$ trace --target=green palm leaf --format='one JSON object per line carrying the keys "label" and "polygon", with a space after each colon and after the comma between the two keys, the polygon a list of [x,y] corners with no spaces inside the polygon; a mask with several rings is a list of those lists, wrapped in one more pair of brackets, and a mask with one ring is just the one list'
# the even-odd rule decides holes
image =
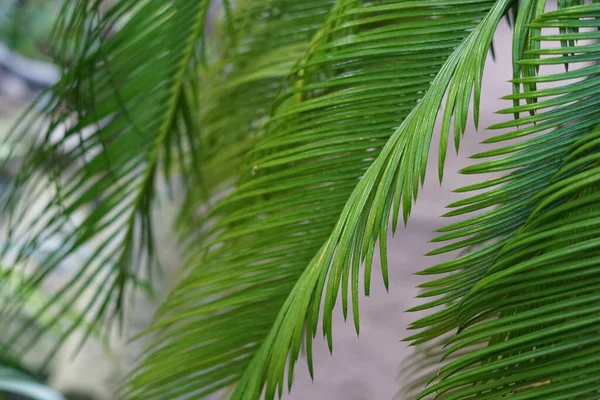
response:
{"label": "green palm leaf", "polygon": [[[171,156],[173,149],[181,155],[178,165],[193,174],[194,161],[182,156],[194,151],[196,144],[194,110],[197,102],[195,65],[198,59],[197,42],[203,31],[208,1],[179,1],[167,6],[161,1],[120,1],[104,13],[100,13],[100,1],[82,1],[67,2],[57,25],[57,33],[66,32],[57,43],[54,50],[59,61],[69,60],[57,85],[38,101],[42,111],[32,111],[13,132],[12,140],[23,142],[31,132],[42,129],[41,134],[35,139],[11,190],[5,211],[9,213],[8,226],[7,265],[18,265],[27,273],[22,285],[22,293],[32,293],[61,269],[78,255],[85,257],[72,278],[31,320],[40,318],[58,303],[67,304],[53,316],[56,324],[68,306],[86,290],[94,293],[91,302],[84,307],[89,326],[122,313],[124,300],[129,287],[143,285],[146,278],[151,277],[155,258],[151,212],[157,181],[161,168],[167,176],[174,167]],[[38,254],[51,239],[60,243],[42,258]],[[42,259],[33,270],[26,267],[33,255]],[[74,323],[63,339],[78,325]],[[54,196],[43,196],[49,189]],[[143,271],[138,271],[143,264],[149,266]]]}
{"label": "green palm leaf", "polygon": [[202,88],[198,126],[201,144],[203,173],[200,180],[191,185],[180,217],[181,235],[193,246],[195,242],[193,232],[201,231],[203,218],[198,218],[198,211],[211,204],[211,197],[229,189],[241,174],[247,173],[243,168],[246,155],[251,149],[260,129],[271,112],[283,79],[289,75],[292,68],[304,54],[314,33],[323,22],[334,0],[320,0],[301,3],[294,1],[268,0],[260,2],[252,1],[235,3],[235,10],[225,6],[225,15],[213,22],[212,33],[205,39],[209,59],[200,74]]}
{"label": "green palm leaf", "polygon": [[[428,269],[423,274],[447,274],[424,285],[427,290],[423,297],[437,296],[417,310],[448,304],[446,308],[416,322],[413,327],[422,331],[410,338],[418,344],[459,328],[446,342],[445,358],[469,345],[482,344],[479,348],[444,363],[435,376],[435,382],[420,395],[434,394],[448,399],[479,398],[596,398],[599,390],[596,333],[598,329],[596,251],[598,243],[596,216],[598,170],[597,157],[600,119],[595,111],[598,91],[598,45],[588,40],[597,38],[598,19],[600,6],[561,2],[559,10],[543,13],[545,2],[525,1],[516,24],[515,45],[521,55],[516,61],[515,94],[506,96],[518,104],[501,112],[507,114],[531,113],[491,128],[510,130],[487,141],[493,144],[523,137],[519,142],[475,155],[475,159],[502,156],[464,169],[463,173],[509,172],[505,176],[465,188],[460,191],[488,190],[451,205],[455,210],[448,215],[459,215],[494,208],[444,228],[437,241],[455,241],[437,250],[436,254],[491,240],[491,244],[457,259]],[[569,65],[565,72],[546,72],[547,65]]]}
{"label": "green palm leaf", "polygon": [[[477,107],[482,67],[496,26],[512,2],[508,1],[381,1],[365,4],[354,1],[338,1],[277,98],[274,111],[253,148],[248,165],[249,176],[208,215],[213,225],[200,236],[208,244],[189,260],[190,274],[179,284],[160,311],[153,329],[157,335],[149,350],[149,355],[132,379],[125,398],[170,398],[190,393],[198,397],[237,382],[234,398],[258,398],[264,388],[266,398],[272,398],[277,390],[282,391],[285,370],[291,386],[294,368],[304,336],[311,371],[311,340],[316,333],[320,306],[324,299],[323,330],[331,343],[331,315],[341,284],[344,315],[352,302],[355,324],[358,331],[359,265],[366,259],[364,292],[369,293],[371,262],[376,242],[380,236],[384,276],[386,283],[385,240],[391,207],[403,205],[405,219],[422,178],[436,115],[445,93],[451,97],[446,109],[446,121],[456,118],[455,141],[464,131],[469,101],[474,90]],[[445,124],[439,162],[443,166],[449,125]]]}

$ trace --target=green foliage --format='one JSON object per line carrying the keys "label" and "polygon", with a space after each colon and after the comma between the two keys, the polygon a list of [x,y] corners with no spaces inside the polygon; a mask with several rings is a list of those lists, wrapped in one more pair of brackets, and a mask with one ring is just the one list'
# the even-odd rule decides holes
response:
{"label": "green foliage", "polygon": [[[162,395],[175,396],[184,389],[203,389],[215,382],[214,375],[227,382],[245,369],[233,398],[257,397],[266,384],[266,398],[272,398],[278,386],[282,390],[285,367],[289,363],[288,386],[292,383],[294,365],[298,357],[305,323],[309,362],[312,336],[316,334],[321,292],[325,295],[323,328],[331,343],[331,313],[341,284],[344,313],[348,307],[348,293],[350,289],[355,323],[358,330],[358,263],[366,258],[365,290],[368,294],[372,251],[381,225],[385,236],[392,192],[402,193],[402,180],[397,191],[387,190],[391,176],[402,176],[391,162],[406,150],[405,135],[421,136],[409,122],[429,117],[432,131],[435,112],[421,104],[440,103],[446,87],[424,93],[434,79],[454,88],[472,84],[479,79],[491,34],[509,3],[433,2],[426,8],[422,2],[378,2],[367,6],[356,2],[338,2],[277,99],[275,109],[253,151],[249,162],[253,173],[210,213],[217,220],[205,234],[207,251],[190,260],[191,271],[160,310],[154,329],[161,329],[149,351],[153,353],[132,382],[139,398]],[[214,368],[192,378],[184,369],[163,370],[166,359],[202,370],[210,364]],[[480,57],[473,71],[464,63],[471,48],[479,48]],[[426,159],[429,139],[416,144],[419,167]],[[212,344],[219,333],[229,331],[226,348]],[[384,152],[374,166],[367,170],[387,141]],[[423,23],[438,19],[441,27]],[[407,201],[417,186],[409,186]],[[182,320],[180,311],[192,316]]]}
{"label": "green foliage", "polygon": [[[488,245],[467,255],[426,270],[424,274],[452,273],[427,284],[423,297],[442,296],[418,309],[446,304],[450,306],[415,323],[412,327],[424,329],[410,339],[418,343],[429,340],[446,332],[458,329],[445,343],[444,358],[471,344],[486,343],[483,347],[445,364],[436,375],[437,382],[422,393],[449,394],[444,398],[497,398],[509,394],[516,398],[548,398],[595,397],[599,389],[596,332],[598,328],[596,306],[597,288],[596,249],[599,244],[595,216],[597,212],[597,159],[600,118],[595,111],[598,83],[597,44],[587,41],[598,37],[599,32],[581,29],[600,26],[595,17],[600,10],[598,5],[575,6],[545,13],[535,12],[535,1],[525,1],[515,28],[527,40],[518,63],[520,74],[513,81],[517,90],[506,98],[515,100],[518,105],[501,111],[506,114],[532,113],[491,128],[517,128],[488,140],[491,144],[523,137],[518,143],[475,155],[475,159],[502,156],[467,168],[463,173],[508,172],[504,177],[462,189],[463,192],[486,189],[481,193],[452,205],[452,215],[467,214],[495,205],[493,209],[445,227],[436,241],[459,240],[434,251],[440,253],[491,239]],[[544,66],[566,64],[572,69],[559,73],[544,73]],[[546,46],[546,42],[559,42],[561,47]],[[559,34],[546,32],[555,27],[562,29]],[[555,87],[537,87],[549,82],[555,83]]]}
{"label": "green foliage", "polygon": [[[513,14],[513,72],[511,106],[500,111],[508,120],[490,128],[504,131],[486,142],[504,145],[473,156],[479,163],[461,171],[466,174],[505,173],[500,177],[458,190],[475,194],[452,205],[448,217],[465,215],[469,218],[444,227],[435,241],[445,243],[434,254],[472,248],[455,259],[422,271],[422,275],[439,275],[423,285],[425,302],[413,310],[431,309],[431,314],[411,324],[416,333],[408,339],[423,349],[409,366],[412,372],[439,365],[434,374],[416,382],[421,398],[596,398],[600,388],[598,348],[598,208],[600,117],[598,113],[600,4],[559,0],[557,10],[549,10],[544,0],[307,0],[229,0],[209,19],[209,1],[120,0],[104,11],[100,1],[78,0],[66,5],[56,26],[54,55],[64,67],[63,76],[39,111],[33,111],[14,132],[19,140],[39,124],[45,128],[26,159],[6,204],[10,236],[5,255],[20,264],[35,254],[43,242],[59,232],[67,232],[59,245],[23,281],[21,306],[70,255],[91,248],[76,276],[31,319],[41,319],[60,302],[70,303],[85,290],[95,290],[85,316],[71,323],[61,340],[83,323],[86,331],[122,312],[129,287],[145,286],[156,257],[151,212],[159,177],[182,180],[185,196],[178,225],[187,250],[183,275],[144,334],[152,337],[145,357],[119,394],[126,399],[200,398],[231,387],[231,399],[273,398],[292,385],[295,366],[304,345],[312,375],[312,342],[320,324],[332,349],[332,311],[339,300],[345,318],[350,310],[358,333],[361,275],[368,296],[374,253],[379,250],[384,283],[388,287],[387,240],[390,220],[393,233],[401,217],[405,225],[424,179],[432,140],[439,130],[438,175],[441,181],[450,140],[457,151],[471,111],[477,126],[484,64],[501,18]],[[55,196],[33,208],[49,178]],[[65,312],[44,320],[52,327]],[[549,71],[548,66],[564,66],[564,72]]]}
{"label": "green foliage", "polygon": [[[57,23],[58,30],[83,34],[77,42],[68,34],[55,44],[57,61],[66,55],[79,62],[65,69],[61,79],[44,101],[41,111],[33,111],[14,130],[11,140],[22,143],[30,131],[42,128],[14,183],[4,210],[9,213],[7,250],[13,264],[29,264],[49,240],[58,238],[60,244],[35,261],[35,268],[23,279],[23,293],[33,293],[69,262],[78,262],[78,271],[32,319],[43,318],[57,303],[65,304],[50,323],[57,324],[70,305],[88,289],[95,293],[85,310],[82,320],[90,326],[122,314],[127,287],[145,286],[144,277],[151,278],[155,262],[154,243],[150,213],[159,171],[171,172],[174,154],[190,174],[194,173],[193,158],[186,155],[195,150],[194,119],[196,82],[195,65],[198,34],[203,31],[207,2],[190,1],[167,7],[160,1],[132,1],[122,1],[101,17],[98,2],[67,2]],[[126,18],[126,24],[108,41],[104,36],[108,29]],[[61,341],[80,324],[74,323]],[[10,344],[19,338],[2,338]],[[141,265],[147,266],[146,271],[138,271]],[[76,256],[85,254],[83,263]],[[43,196],[50,189],[53,196]]]}

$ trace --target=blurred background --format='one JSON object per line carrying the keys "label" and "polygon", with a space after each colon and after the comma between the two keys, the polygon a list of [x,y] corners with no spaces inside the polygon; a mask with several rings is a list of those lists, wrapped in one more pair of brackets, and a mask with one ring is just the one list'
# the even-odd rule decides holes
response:
{"label": "blurred background", "polygon": [[63,0],[32,1],[28,0],[0,0],[0,135],[4,136],[17,117],[26,106],[30,102],[44,89],[53,84],[58,77],[59,72],[57,67],[51,63],[47,54],[48,44],[54,21],[60,9]]}
{"label": "blurred background", "polygon": [[33,1],[29,0],[0,0],[0,91],[3,103],[9,103],[16,106],[30,99],[38,91],[50,85],[57,76],[57,68],[51,64],[48,55],[49,44],[53,23],[60,9],[62,0]]}
{"label": "blurred background", "polygon": [[[422,281],[414,273],[442,260],[441,258],[422,256],[436,247],[428,241],[434,237],[433,232],[448,222],[440,218],[446,205],[461,198],[450,191],[480,179],[458,174],[460,169],[470,164],[468,156],[481,150],[480,142],[490,135],[484,128],[508,117],[493,114],[508,104],[499,97],[509,93],[511,88],[507,81],[511,77],[510,42],[510,29],[503,21],[494,41],[496,60],[488,59],[483,86],[480,130],[476,131],[472,125],[458,154],[451,154],[448,158],[446,175],[443,184],[437,182],[435,173],[430,173],[424,189],[417,202],[406,230],[402,230],[389,240],[390,278],[390,292],[386,293],[380,278],[375,271],[374,286],[371,296],[361,301],[362,334],[357,338],[352,324],[345,324],[340,312],[335,312],[333,356],[329,354],[325,341],[318,339],[314,349],[316,379],[312,383],[305,364],[299,363],[293,392],[283,397],[290,399],[306,399],[355,400],[404,398],[400,390],[402,386],[402,363],[411,352],[402,340],[408,333],[405,327],[418,316],[404,311],[418,304],[416,286]],[[59,70],[50,61],[47,52],[53,21],[61,5],[61,0],[0,0],[0,138],[4,138],[11,126],[31,100],[58,78]],[[71,399],[105,400],[111,398],[112,391],[139,350],[118,340],[109,355],[99,343],[89,342],[75,358],[69,345],[60,353],[45,378],[49,384]],[[166,248],[163,263],[168,268],[176,268],[180,260],[175,249]],[[151,315],[154,305],[147,302],[137,302],[135,312],[141,315]],[[155,226],[168,226],[169,210],[165,209],[156,216],[164,222]],[[9,149],[0,148],[0,156],[5,157]],[[435,168],[436,158],[432,157],[431,165]],[[158,234],[169,236],[167,231]]]}

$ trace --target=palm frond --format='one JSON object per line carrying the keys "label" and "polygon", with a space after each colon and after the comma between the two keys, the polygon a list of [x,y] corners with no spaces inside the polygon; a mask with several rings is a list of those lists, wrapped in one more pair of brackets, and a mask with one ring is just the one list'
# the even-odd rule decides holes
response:
{"label": "palm frond", "polygon": [[[488,190],[450,205],[455,208],[448,216],[476,213],[466,220],[445,227],[437,241],[455,241],[433,252],[437,254],[488,241],[492,242],[480,250],[428,269],[422,273],[446,275],[425,284],[425,297],[436,297],[417,310],[449,305],[412,325],[422,331],[409,338],[419,344],[458,329],[445,343],[444,359],[469,345],[482,344],[481,348],[444,363],[436,374],[435,382],[421,393],[421,397],[431,394],[448,399],[547,398],[596,398],[600,389],[598,377],[597,332],[600,327],[597,315],[598,279],[596,264],[598,241],[597,214],[598,151],[600,118],[595,107],[598,98],[600,53],[594,39],[598,38],[600,5],[580,2],[561,2],[557,10],[544,12],[545,1],[524,1],[515,28],[515,45],[521,57],[516,60],[515,91],[506,98],[518,104],[501,111],[505,114],[529,114],[491,128],[510,130],[487,140],[492,143],[521,139],[515,143],[478,154],[474,158],[494,158],[464,169],[463,173],[507,172],[506,176],[460,189],[464,192]],[[548,66],[569,65],[564,72],[547,71]]]}
{"label": "palm frond", "polygon": [[[101,1],[79,0],[66,3],[56,27],[59,39],[53,51],[63,67],[62,78],[36,105],[15,129],[10,139],[22,143],[34,132],[30,153],[24,157],[20,174],[16,177],[6,202],[8,239],[4,254],[6,265],[13,265],[27,272],[22,284],[22,294],[33,293],[76,256],[84,256],[73,277],[31,319],[38,320],[59,302],[65,304],[56,314],[50,325],[57,322],[71,304],[86,290],[95,293],[84,308],[89,326],[122,314],[124,300],[128,289],[134,286],[144,287],[144,281],[151,278],[155,262],[153,230],[150,214],[161,169],[167,176],[174,170],[172,151],[182,155],[194,150],[197,145],[194,133],[196,123],[191,113],[197,103],[196,74],[198,39],[203,33],[207,1],[188,0],[166,3],[159,0],[121,0],[103,13],[100,8]],[[179,161],[180,169],[194,173],[193,160],[182,156]],[[50,240],[59,243],[41,257]],[[28,267],[33,256],[39,256],[34,269]],[[75,322],[62,339],[79,325]],[[149,266],[140,272],[141,265]]]}
{"label": "palm frond", "polygon": [[231,188],[240,176],[248,172],[243,169],[245,160],[270,113],[284,80],[304,54],[315,31],[322,25],[334,0],[321,0],[306,2],[301,5],[294,1],[269,0],[260,2],[236,2],[221,11],[226,14],[213,21],[212,31],[205,40],[209,59],[200,74],[201,88],[199,131],[201,145],[203,173],[200,181],[191,186],[179,219],[182,236],[193,245],[196,241],[191,233],[203,230],[202,217],[198,218],[199,211],[210,205],[211,196],[217,196]]}
{"label": "palm frond", "polygon": [[325,300],[323,331],[332,345],[331,316],[341,284],[343,312],[346,316],[350,301],[358,331],[359,268],[365,259],[365,293],[369,292],[371,264],[376,241],[380,237],[384,278],[387,285],[385,253],[388,217],[394,204],[403,207],[405,219],[422,178],[437,110],[447,92],[448,100],[439,162],[443,165],[452,115],[456,119],[455,140],[457,144],[465,128],[468,106],[473,90],[477,106],[482,69],[495,28],[512,1],[379,1],[367,3],[341,0],[335,4],[324,26],[317,32],[307,52],[294,69],[276,102],[274,111],[253,148],[243,181],[209,214],[213,226],[203,233],[204,249],[191,257],[189,275],[180,283],[160,311],[153,329],[157,335],[142,366],[136,371],[125,393],[126,398],[170,398],[185,394],[198,397],[237,383],[233,398],[257,398],[264,392],[267,399],[282,391],[287,363],[288,387],[293,381],[293,371],[304,336],[310,368],[312,373],[311,344],[317,329],[321,300]]}

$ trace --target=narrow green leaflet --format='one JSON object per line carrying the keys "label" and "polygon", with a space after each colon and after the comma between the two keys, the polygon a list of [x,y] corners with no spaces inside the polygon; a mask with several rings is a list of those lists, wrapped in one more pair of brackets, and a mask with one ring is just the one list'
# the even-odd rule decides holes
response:
{"label": "narrow green leaflet", "polygon": [[[190,116],[197,103],[195,64],[197,60],[198,39],[203,33],[208,1],[186,0],[166,3],[160,0],[122,0],[102,12],[99,1],[78,0],[66,3],[56,27],[55,57],[64,67],[61,79],[51,90],[40,98],[32,110],[15,129],[9,140],[21,143],[34,136],[29,154],[24,157],[21,172],[15,179],[4,208],[8,236],[3,254],[6,263],[25,272],[21,290],[25,298],[62,271],[76,265],[69,281],[30,319],[37,320],[59,303],[66,305],[52,314],[55,324],[81,294],[92,291],[91,301],[84,308],[89,326],[122,314],[127,291],[135,286],[145,287],[155,265],[153,229],[150,215],[157,181],[162,169],[166,175],[173,171],[172,152],[185,155],[196,147],[194,118]],[[180,157],[178,165],[190,165],[191,161]],[[74,322],[62,339],[80,324]],[[35,334],[30,343],[34,343],[40,336]]]}
{"label": "narrow green leaflet", "polygon": [[[424,171],[435,118],[446,93],[448,98],[440,159],[442,166],[452,117],[457,121],[454,131],[456,143],[464,131],[470,98],[478,105],[481,74],[495,28],[513,1],[377,1],[366,4],[351,0],[339,0],[335,4],[324,26],[316,33],[304,57],[299,60],[275,102],[274,112],[261,131],[248,161],[244,177],[234,192],[218,203],[207,218],[210,222],[200,238],[208,244],[189,260],[189,275],[179,284],[160,311],[153,330],[156,335],[145,360],[124,390],[124,398],[171,398],[190,394],[197,398],[237,383],[233,398],[272,398],[283,389],[285,372],[291,387],[294,367],[304,338],[310,367],[312,373],[311,342],[316,333],[321,303],[324,299],[323,329],[331,344],[331,314],[340,289],[344,315],[350,307],[358,330],[359,272],[365,259],[365,293],[369,292],[371,262],[377,237],[387,237],[387,221],[392,208],[402,206],[406,218]],[[387,286],[384,239],[382,245],[384,279]]]}
{"label": "narrow green leaflet", "polygon": [[[509,130],[490,139],[490,143],[511,142],[499,148],[475,155],[476,159],[492,158],[465,169],[463,173],[507,172],[505,176],[460,189],[464,192],[486,190],[451,205],[449,216],[473,213],[468,219],[445,227],[437,241],[451,241],[433,254],[460,249],[474,244],[488,242],[485,246],[451,261],[430,268],[422,273],[445,275],[424,285],[423,298],[434,298],[416,309],[447,306],[414,323],[412,327],[421,330],[410,338],[415,344],[435,340],[448,332],[454,332],[444,343],[444,355],[433,381],[418,398],[430,395],[446,399],[497,399],[509,396],[518,399],[596,398],[600,389],[597,333],[600,328],[598,313],[598,248],[600,241],[598,226],[598,203],[600,116],[597,112],[600,50],[593,40],[598,37],[600,5],[562,2],[557,10],[542,13],[545,2],[525,1],[522,10],[539,10],[533,14],[518,14],[526,22],[516,25],[515,41],[528,37],[516,62],[519,71],[512,83],[522,86],[506,98],[518,104],[500,112],[521,115],[518,119],[497,125],[491,128]],[[548,66],[569,66],[561,72],[548,71]],[[473,345],[475,350],[463,351]]]}

